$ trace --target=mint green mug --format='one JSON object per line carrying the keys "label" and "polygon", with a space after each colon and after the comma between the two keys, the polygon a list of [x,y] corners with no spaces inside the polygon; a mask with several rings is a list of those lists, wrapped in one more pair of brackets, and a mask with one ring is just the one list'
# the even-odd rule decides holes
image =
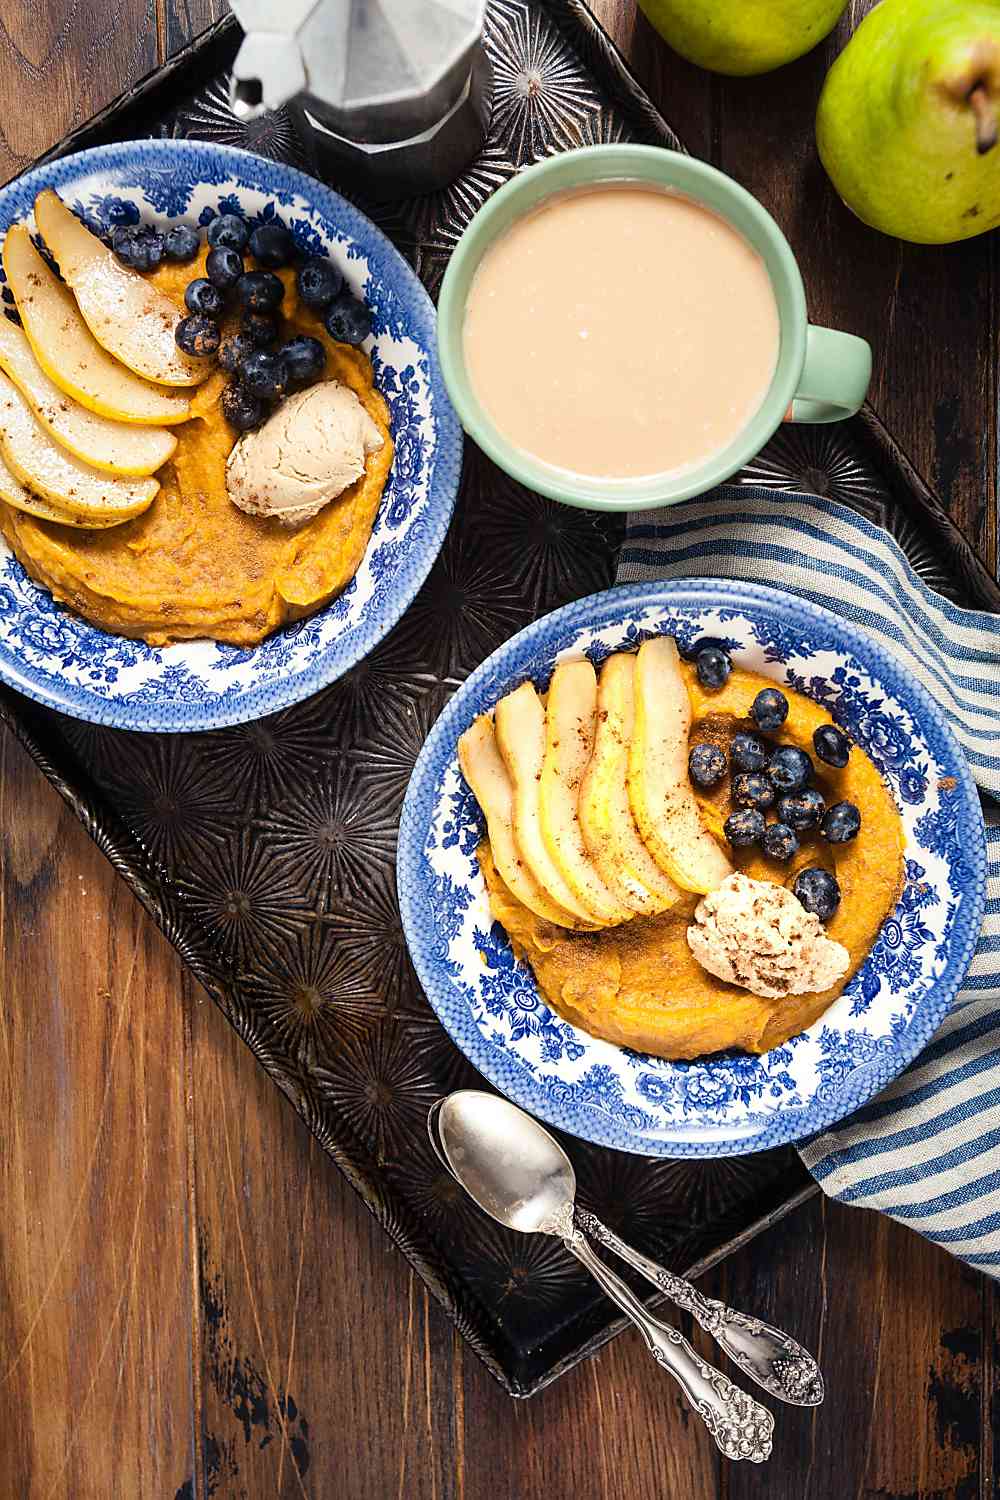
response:
{"label": "mint green mug", "polygon": [[[795,422],[830,423],[853,415],[864,402],[871,375],[871,350],[863,338],[808,324],[802,279],[792,251],[776,223],[758,201],[728,176],[704,162],[661,148],[628,144],[587,147],[554,156],[525,170],[498,190],[473,217],[453,252],[442,283],[438,311],[438,344],[444,379],[463,428],[500,468],[534,491],[574,506],[612,511],[646,509],[699,496],[734,474],[764,446],[786,417]],[[510,444],[487,415],[468,380],[462,343],[465,311],[474,274],[489,246],[515,222],[553,194],[606,182],[636,182],[674,190],[724,218],[762,257],[770,278],[780,319],[779,353],[772,381],[763,402],[734,440],[699,465],[679,472],[620,479],[582,475],[559,469]]]}

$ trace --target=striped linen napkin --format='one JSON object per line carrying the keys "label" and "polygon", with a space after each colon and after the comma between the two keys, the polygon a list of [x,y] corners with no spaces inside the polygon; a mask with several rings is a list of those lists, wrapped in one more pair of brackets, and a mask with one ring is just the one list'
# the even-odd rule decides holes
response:
{"label": "striped linen napkin", "polygon": [[826,1193],[844,1203],[882,1210],[989,1275],[1000,1277],[1000,913],[1000,810],[990,799],[1000,800],[1000,616],[960,609],[928,588],[916,575],[893,538],[836,502],[811,496],[726,485],[709,498],[631,516],[619,563],[618,582],[715,575],[779,586],[838,613],[880,641],[908,666],[947,713],[986,801],[989,867],[985,923],[966,983],[933,1041],[896,1082],[844,1124],[814,1137],[799,1148],[804,1163]]}

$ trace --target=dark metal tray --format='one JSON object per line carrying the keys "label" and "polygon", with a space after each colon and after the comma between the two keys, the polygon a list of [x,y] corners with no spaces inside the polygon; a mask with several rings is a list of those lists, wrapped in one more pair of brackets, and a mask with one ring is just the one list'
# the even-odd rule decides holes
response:
{"label": "dark metal tray", "polygon": [[[611,583],[621,521],[550,504],[519,488],[468,444],[459,505],[445,547],[423,591],[390,637],[344,679],[309,702],[261,722],[210,734],[147,737],[78,724],[2,689],[0,712],[491,1370],[512,1394],[527,1396],[618,1331],[610,1306],[555,1246],[512,1237],[462,1200],[431,1154],[423,1126],[428,1105],[443,1091],[478,1080],[429,1011],[406,956],[394,894],[395,833],[401,801],[418,748],[450,692],[494,647],[539,614]],[[490,139],[480,159],[445,192],[367,209],[396,241],[433,292],[458,234],[480,203],[519,166],[560,149],[621,138],[679,145],[581,0],[492,0],[487,26],[496,87]],[[706,1268],[815,1191],[792,1149],[706,1163],[646,1160],[570,1141],[584,1199],[643,1250],[688,1273]],[[873,413],[837,428],[786,428],[743,476],[754,483],[830,493],[887,527],[931,584],[964,604],[1000,609],[1000,591]],[[57,155],[109,140],[153,135],[209,138],[313,167],[284,115],[245,127],[228,112],[226,76],[240,33],[227,18],[62,144]]]}

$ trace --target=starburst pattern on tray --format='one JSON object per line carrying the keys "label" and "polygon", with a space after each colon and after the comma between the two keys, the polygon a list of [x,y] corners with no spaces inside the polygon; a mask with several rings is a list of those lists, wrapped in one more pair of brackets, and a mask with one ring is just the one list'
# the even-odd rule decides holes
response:
{"label": "starburst pattern on tray", "polygon": [[410,1143],[423,1128],[427,1113],[436,1096],[435,1088],[409,1050],[404,1032],[387,1020],[360,1038],[344,1038],[343,1045],[315,1070],[318,1087],[352,1129],[381,1162],[389,1155],[398,1157],[410,1150]]}
{"label": "starburst pattern on tray", "polygon": [[545,1235],[524,1235],[508,1231],[481,1214],[474,1222],[478,1227],[477,1241],[478,1257],[471,1281],[482,1301],[502,1315],[505,1321],[530,1321],[541,1309],[552,1309],[587,1286],[588,1275],[558,1240]]}
{"label": "starburst pattern on tray", "polygon": [[737,483],[759,484],[775,490],[794,490],[826,496],[847,503],[877,524],[884,525],[889,497],[883,485],[846,445],[843,438],[828,425],[788,424],[780,428],[762,451],[737,477]]}
{"label": "starburst pattern on tray", "polygon": [[303,152],[293,124],[286,110],[269,111],[257,118],[244,121],[234,116],[229,103],[230,77],[226,74],[208,85],[188,108],[179,122],[175,121],[161,133],[173,136],[180,134],[235,147],[297,166],[304,165]]}
{"label": "starburst pattern on tray", "polygon": [[652,1161],[605,1152],[590,1154],[580,1160],[578,1174],[578,1194],[581,1204],[592,1209],[607,1225],[640,1248],[663,1245],[687,1231],[687,1219],[682,1214],[674,1224],[663,1223],[663,1202],[686,1201],[689,1193],[688,1180],[700,1172],[702,1163],[687,1161]]}
{"label": "starburst pattern on tray", "polygon": [[192,848],[217,847],[230,836],[233,806],[230,790],[210,761],[191,757],[179,736],[119,735],[120,757],[116,763],[117,804],[119,811],[140,843],[158,863],[167,868],[188,861]]}
{"label": "starburst pattern on tray", "polygon": [[542,10],[526,10],[520,5],[509,5],[500,0],[489,11],[486,36],[493,73],[493,110],[490,128],[491,137],[506,144],[512,160],[520,165],[561,149],[569,149],[583,144],[585,122],[602,107],[591,82],[575,57],[567,49],[549,19]]}
{"label": "starburst pattern on tray", "polygon": [[[512,577],[509,556],[500,556],[481,545],[473,529],[463,528],[460,516],[427,582],[393,636],[393,653],[408,676],[429,675],[439,681],[457,684],[501,642],[531,620],[531,611],[523,590]],[[508,554],[517,546],[508,540]]]}
{"label": "starburst pattern on tray", "polygon": [[360,1037],[385,1015],[381,998],[357,983],[349,957],[341,952],[335,935],[321,925],[315,925],[283,938],[269,951],[267,966],[256,969],[244,982],[243,992],[262,1022],[269,1028],[279,1046],[287,1047],[300,1068],[311,1072],[343,1046],[346,1037]]}
{"label": "starburst pattern on tray", "polygon": [[178,893],[191,916],[200,924],[214,947],[241,970],[249,970],[267,963],[272,943],[287,939],[303,928],[311,914],[307,903],[271,858],[263,843],[243,831],[218,848],[193,849],[190,862],[177,877]]}
{"label": "starburst pattern on tray", "polygon": [[321,695],[271,717],[202,735],[190,737],[217,774],[225,778],[231,786],[234,799],[250,807],[260,800],[279,795],[288,782],[288,767],[294,765],[313,774],[333,750],[327,715],[322,708],[325,695]]}
{"label": "starburst pattern on tray", "polygon": [[344,973],[356,995],[366,997],[389,1013],[404,1010],[426,1011],[426,1002],[415,978],[403,937],[396,898],[393,874],[391,869],[387,880],[374,882],[362,898],[341,900],[335,909],[322,918],[323,925],[337,944],[339,957],[344,966]]}
{"label": "starburst pattern on tray", "polygon": [[363,775],[363,793],[377,796],[397,816],[417,756],[449,694],[439,688],[432,688],[417,696],[411,696],[405,692],[389,697],[381,704],[378,716],[356,748]]}
{"label": "starburst pattern on tray", "polygon": [[261,838],[305,892],[308,903],[322,911],[338,896],[363,897],[377,872],[391,868],[396,846],[396,815],[389,799],[375,795],[370,787],[362,792],[360,767],[342,759],[320,769],[318,776],[289,786],[261,825]]}
{"label": "starburst pattern on tray", "polygon": [[464,1191],[437,1158],[426,1139],[425,1132],[420,1128],[407,1144],[406,1153],[387,1167],[393,1180],[434,1234],[452,1243],[458,1235],[465,1235],[472,1215],[480,1213]]}
{"label": "starburst pattern on tray", "polygon": [[561,505],[525,490],[479,454],[468,478],[469,501],[477,512],[479,544],[488,554],[504,558],[511,571],[515,584],[535,616],[607,585],[607,557],[621,536],[623,518]]}

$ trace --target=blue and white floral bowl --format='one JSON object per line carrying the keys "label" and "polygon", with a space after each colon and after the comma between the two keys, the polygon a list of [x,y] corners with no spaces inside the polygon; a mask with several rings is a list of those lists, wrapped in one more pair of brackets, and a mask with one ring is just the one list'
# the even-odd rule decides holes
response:
{"label": "blue and white floral bowl", "polygon": [[105,633],[55,604],[47,591],[34,584],[0,539],[0,679],[37,701],[79,718],[130,730],[191,731],[234,724],[279,710],[325,687],[362,658],[395,624],[427,576],[444,539],[458,488],[463,440],[437,365],[434,306],[415,274],[378,228],[341,196],[294,168],[229,147],[193,141],[153,140],[96,147],[41,167],[0,191],[0,238],[12,222],[30,221],[34,197],[51,186],[100,234],[142,220],[163,228],[182,220],[204,226],[218,213],[240,210],[253,224],[281,220],[306,253],[327,254],[339,265],[353,291],[367,301],[373,312],[373,332],[365,346],[390,409],[395,458],[373,533],[358,573],[343,594],[326,609],[247,650],[201,640],[163,649]]}
{"label": "blue and white floral bowl", "polygon": [[[698,579],[620,587],[559,609],[511,638],[468,679],[439,718],[416,764],[402,813],[397,873],[404,930],[419,978],[437,1014],[461,1050],[498,1089],[542,1119],[584,1139],[644,1154],[671,1157],[743,1154],[805,1137],[852,1112],[885,1086],[927,1043],[948,1010],[974,951],[984,910],[985,843],[979,799],[958,743],[931,697],[894,658],[857,629],[819,608],[759,585]],[[706,634],[727,641],[739,665],[765,674],[823,703],[870,756],[894,794],[905,832],[905,888],[868,957],[843,994],[810,1029],[760,1057],[731,1053],[692,1062],[668,1062],[599,1041],[558,1017],[541,999],[528,966],[516,962],[503,928],[493,923],[474,853],[484,831],[481,813],[457,766],[456,741],[474,718],[527,678],[544,688],[559,657],[584,653],[595,662],[661,632],[675,635],[682,646]]]}

